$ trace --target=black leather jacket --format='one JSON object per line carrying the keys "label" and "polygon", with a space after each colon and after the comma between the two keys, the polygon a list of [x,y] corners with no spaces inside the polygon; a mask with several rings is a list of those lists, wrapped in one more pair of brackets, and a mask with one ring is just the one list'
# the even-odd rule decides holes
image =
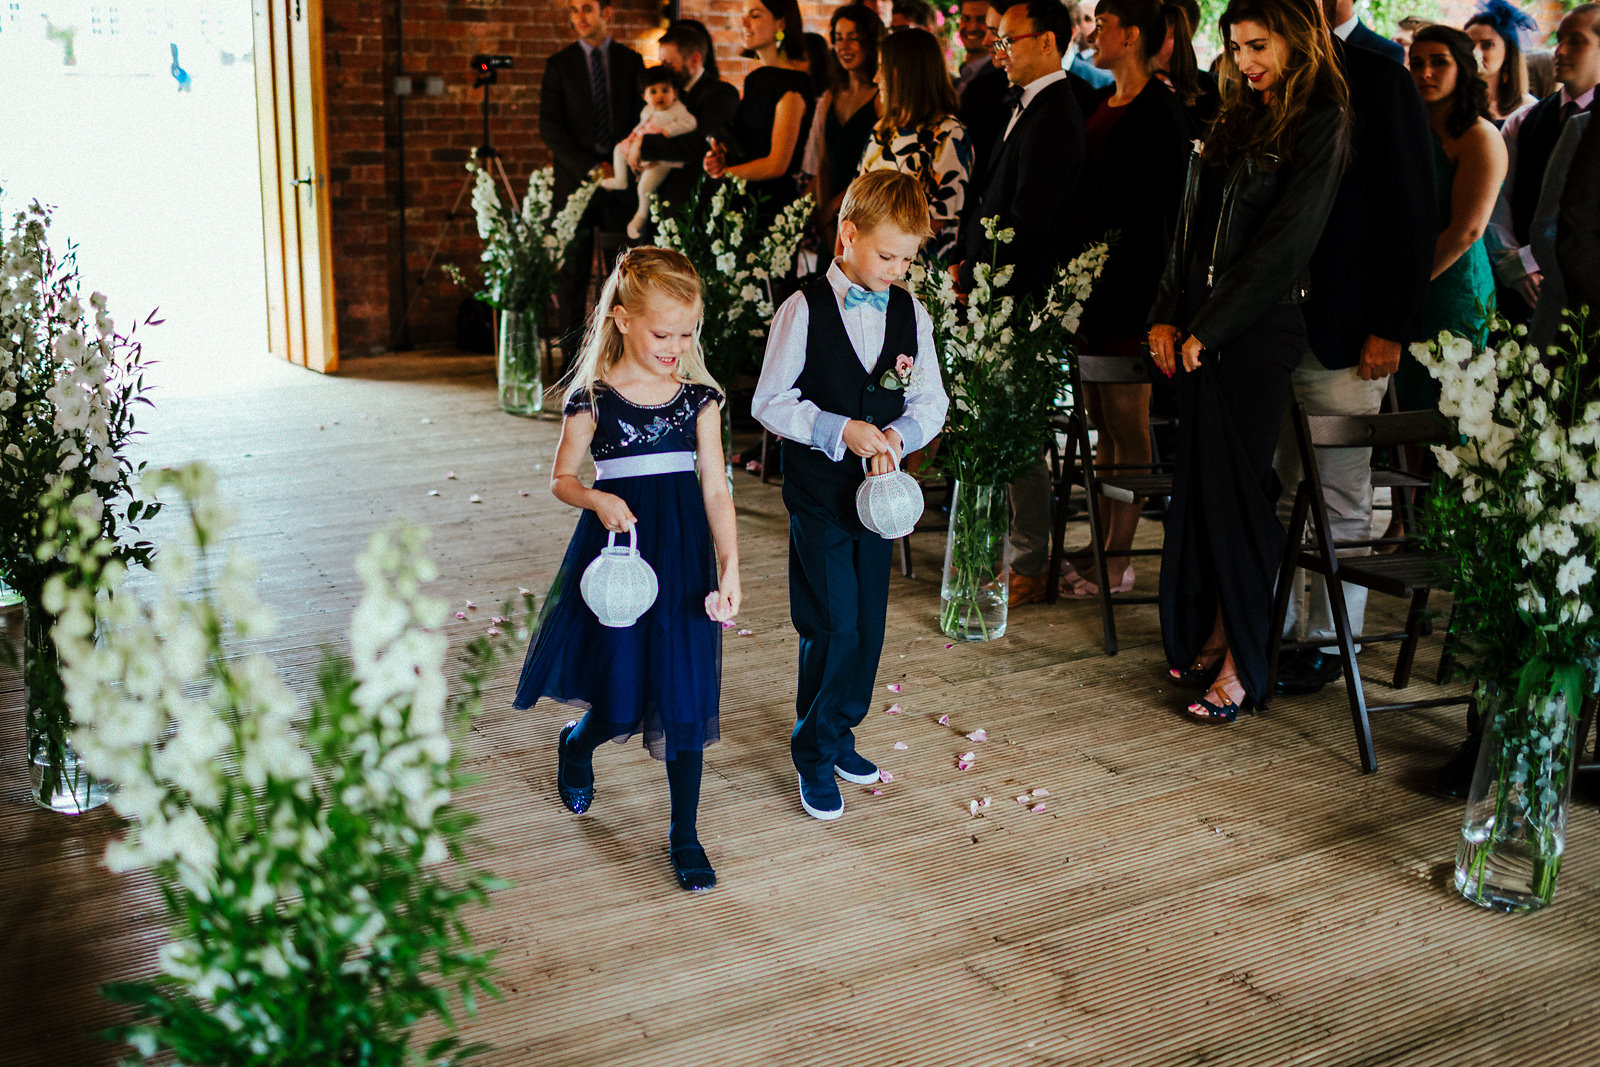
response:
{"label": "black leather jacket", "polygon": [[[1219,351],[1279,303],[1302,303],[1310,292],[1309,263],[1319,240],[1349,158],[1349,133],[1344,110],[1332,103],[1311,107],[1300,124],[1292,157],[1280,164],[1275,157],[1242,159],[1231,166],[1224,179],[1215,238],[1209,247],[1194,247],[1195,213],[1208,207],[1198,202],[1203,161],[1198,140],[1191,155],[1177,230],[1149,322],[1182,326],[1209,350]],[[1191,311],[1182,322],[1184,308]]]}

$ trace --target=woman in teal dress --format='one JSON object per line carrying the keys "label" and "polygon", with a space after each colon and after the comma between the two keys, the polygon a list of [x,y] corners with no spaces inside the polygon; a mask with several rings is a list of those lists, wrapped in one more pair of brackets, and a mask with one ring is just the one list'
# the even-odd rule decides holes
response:
{"label": "woman in teal dress", "polygon": [[[1410,52],[1410,70],[1427,109],[1434,142],[1436,187],[1440,219],[1431,278],[1425,301],[1422,340],[1434,340],[1443,330],[1482,343],[1494,301],[1494,280],[1482,237],[1507,170],[1507,154],[1503,140],[1487,117],[1487,89],[1476,73],[1472,39],[1463,32],[1444,25],[1429,25],[1417,31]],[[1410,411],[1437,407],[1439,386],[1414,359],[1403,360],[1396,383],[1402,406]]]}

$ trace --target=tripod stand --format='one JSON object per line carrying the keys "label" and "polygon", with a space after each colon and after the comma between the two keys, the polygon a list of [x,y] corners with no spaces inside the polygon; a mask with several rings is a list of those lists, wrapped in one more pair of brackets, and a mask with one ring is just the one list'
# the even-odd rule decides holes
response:
{"label": "tripod stand", "polygon": [[[490,100],[489,86],[497,81],[497,68],[487,61],[488,57],[477,57],[474,68],[479,72],[472,86],[483,89],[481,107],[484,139],[475,151],[480,165],[497,180],[504,193],[504,202],[514,220],[518,211],[517,201],[500,155],[491,145],[489,108]],[[459,205],[476,183],[476,176],[470,173],[464,178],[426,262],[416,280],[416,287],[407,300],[400,326],[401,335],[409,338],[409,320],[416,301],[444,242],[453,232],[457,221],[463,217]]]}

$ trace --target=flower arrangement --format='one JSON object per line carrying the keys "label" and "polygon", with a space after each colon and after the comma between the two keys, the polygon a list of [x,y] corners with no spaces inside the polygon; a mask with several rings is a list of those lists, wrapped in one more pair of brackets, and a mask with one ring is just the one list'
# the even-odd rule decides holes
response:
{"label": "flower arrangement", "polygon": [[[129,492],[130,480],[144,467],[129,460],[127,447],[135,436],[134,405],[148,401],[141,343],[117,331],[105,294],[94,291],[84,303],[74,245],[59,259],[49,244],[50,210],[36,202],[16,215],[0,253],[0,571],[26,602],[24,671],[28,690],[27,730],[35,793],[41,805],[75,811],[84,809],[91,784],[80,776],[67,739],[71,724],[41,599],[44,583],[60,562],[37,553],[46,512],[41,501],[51,489],[74,498],[86,494],[98,502],[94,527],[104,546],[126,562],[146,562],[153,546],[122,538],[139,533],[136,523],[155,514],[160,505],[138,499]],[[153,313],[143,324],[158,325]]]}
{"label": "flower arrangement", "polygon": [[[1480,708],[1490,712],[1477,778],[1496,777],[1479,810],[1469,801],[1467,835],[1480,847],[1491,834],[1522,826],[1532,837],[1531,893],[1547,903],[1558,871],[1579,700],[1600,679],[1600,594],[1592,583],[1600,553],[1600,413],[1582,320],[1568,331],[1570,350],[1543,354],[1524,342],[1525,329],[1494,319],[1485,345],[1445,333],[1410,350],[1441,384],[1440,411],[1460,433],[1458,445],[1432,447],[1440,469],[1427,503],[1425,538],[1453,559],[1454,629],[1480,682]],[[1494,848],[1473,847],[1457,883],[1482,884]]]}
{"label": "flower arrangement", "polygon": [[[351,623],[351,659],[326,654],[305,725],[294,695],[265,656],[236,654],[229,646],[272,635],[276,622],[254,595],[255,565],[223,544],[232,520],[208,468],[193,465],[145,476],[146,492],[180,497],[189,514],[182,538],[161,548],[151,567],[156,586],[148,604],[124,588],[125,570],[95,531],[97,499],[53,491],[45,545],[71,565],[46,583],[69,697],[80,721],[73,739],[88,767],[118,786],[111,803],[133,826],[104,858],[113,871],[148,867],[156,877],[171,930],[154,981],[109,987],[106,995],[139,1008],[144,1020],[118,1030],[145,1062],[398,1065],[420,1062],[408,1045],[417,1024],[435,1013],[453,1030],[451,987],[471,1013],[478,993],[493,994],[489,955],[474,948],[461,916],[501,883],[464,859],[472,817],[450,803],[464,783],[455,746],[481,702],[482,686],[516,635],[478,638],[467,648],[464,695],[446,696],[444,604],[420,591],[437,572],[423,551],[424,531],[399,525],[374,535],[356,565],[366,591]],[[426,1049],[428,1063],[455,1063],[475,1052],[450,1035]]]}
{"label": "flower arrangement", "polygon": [[1050,416],[1058,410],[1069,383],[1071,347],[1087,300],[1108,256],[1108,240],[1091,246],[1056,273],[1038,306],[1004,293],[1014,268],[998,265],[1001,246],[1014,240],[1014,230],[998,228],[998,219],[983,219],[984,232],[991,242],[990,261],[975,267],[973,288],[964,301],[957,296],[949,273],[912,266],[911,289],[930,311],[944,384],[951,402],[938,461],[959,483],[952,510],[941,628],[946,634],[982,640],[994,636],[983,606],[993,600],[1003,612],[1007,508],[1003,488],[1038,462],[1052,432]]}
{"label": "flower arrangement", "polygon": [[651,206],[659,246],[684,253],[701,276],[704,301],[701,341],[709,371],[727,389],[742,374],[759,366],[769,324],[775,311],[773,283],[789,275],[813,202],[807,194],[782,209],[765,233],[757,233],[752,221],[757,216],[755,199],[742,179],[732,178],[720,183],[702,179],[674,215],[664,215],[659,198]]}
{"label": "flower arrangement", "polygon": [[[532,172],[520,209],[503,205],[493,176],[474,153],[466,167],[474,176],[472,202],[479,236],[485,244],[481,256],[482,286],[475,296],[498,310],[509,312],[535,311],[556,292],[557,282],[585,211],[598,185],[593,179],[583,182],[557,213],[553,207],[554,171],[548,166]],[[446,268],[458,283],[467,285],[463,272],[452,265]]]}

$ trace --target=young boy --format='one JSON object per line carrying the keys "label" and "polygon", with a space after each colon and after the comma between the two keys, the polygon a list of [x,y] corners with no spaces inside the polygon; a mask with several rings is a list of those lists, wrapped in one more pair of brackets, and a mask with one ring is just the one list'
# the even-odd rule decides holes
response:
{"label": "young boy", "polygon": [[905,453],[922,447],[941,430],[947,409],[928,312],[905,289],[896,287],[932,230],[926,196],[917,180],[897,171],[876,171],[856,178],[846,191],[838,219],[843,254],[826,272],[787,300],[775,315],[752,407],[756,419],[783,439],[784,501],[791,515],[789,581],[792,619],[800,638],[797,717],[790,744],[803,810],[819,820],[840,817],[844,802],[833,776],[862,785],[878,780],[877,766],[857,752],[853,732],[869,711],[884,634],[892,544],[860,525],[853,500],[868,465],[874,475],[892,471]]}

